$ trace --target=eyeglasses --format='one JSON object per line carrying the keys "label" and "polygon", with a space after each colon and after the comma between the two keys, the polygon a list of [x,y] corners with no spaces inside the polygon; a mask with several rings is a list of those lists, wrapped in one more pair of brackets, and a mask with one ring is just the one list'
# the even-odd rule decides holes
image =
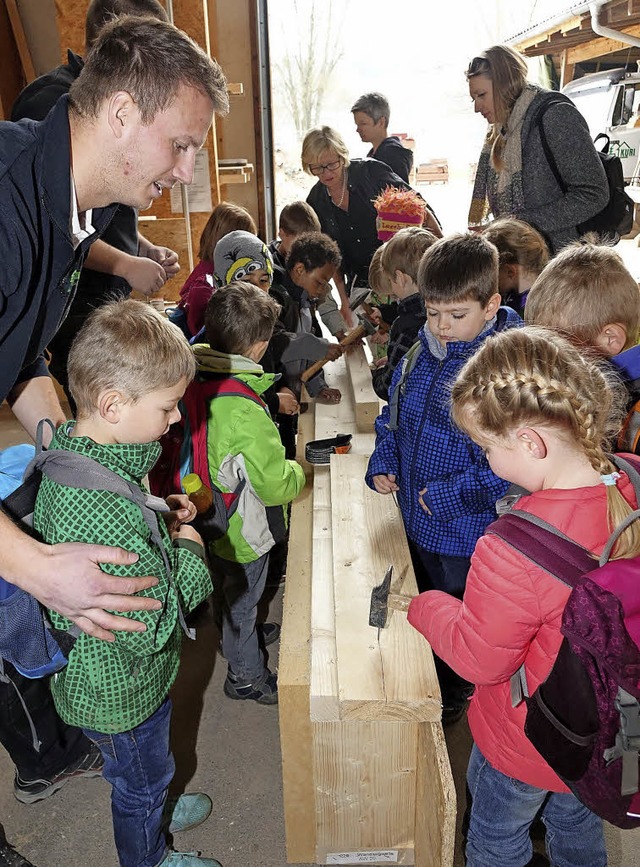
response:
{"label": "eyeglasses", "polygon": [[340,158],[337,160],[333,161],[326,164],[310,165],[308,166],[309,170],[312,174],[316,176],[320,176],[326,171],[334,171],[339,168],[342,163],[342,159]]}

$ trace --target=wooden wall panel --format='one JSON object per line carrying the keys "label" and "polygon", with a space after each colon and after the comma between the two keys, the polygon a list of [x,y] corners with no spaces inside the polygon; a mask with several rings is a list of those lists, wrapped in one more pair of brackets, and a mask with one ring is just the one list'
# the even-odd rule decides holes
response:
{"label": "wooden wall panel", "polygon": [[0,55],[3,59],[3,67],[0,79],[0,120],[9,120],[12,105],[25,83],[22,73],[20,59],[11,28],[8,13],[4,2],[0,2]]}
{"label": "wooden wall panel", "polygon": [[89,0],[55,0],[57,27],[60,40],[61,57],[60,62],[66,62],[67,49],[71,49],[80,55],[84,54],[85,46],[85,21]]}

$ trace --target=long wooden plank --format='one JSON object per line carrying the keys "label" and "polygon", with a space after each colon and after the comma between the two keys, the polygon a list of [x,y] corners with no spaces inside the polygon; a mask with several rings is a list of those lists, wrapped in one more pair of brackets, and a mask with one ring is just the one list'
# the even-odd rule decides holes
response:
{"label": "long wooden plank", "polygon": [[[414,865],[414,818],[415,814],[417,725],[397,722],[337,722],[314,724],[314,773],[316,785],[316,864],[349,863],[329,860],[329,855],[356,853],[362,857],[353,859],[351,863],[361,863],[363,853],[390,852],[394,864]],[[378,859],[364,863],[381,863]]]}
{"label": "long wooden plank", "polygon": [[314,493],[312,561],[311,616],[311,661],[310,712],[312,721],[330,721],[339,719],[335,630],[335,607],[333,589],[333,552],[331,526],[331,486],[328,466],[317,466],[314,472]]}
{"label": "long wooden plank", "polygon": [[389,564],[394,564],[396,579],[392,588],[410,597],[417,591],[400,513],[391,497],[379,495],[365,486],[366,455],[333,456],[331,461],[335,616],[337,670],[341,719],[438,721],[441,715],[440,693],[432,655],[427,642],[408,624],[405,613],[390,610],[386,627],[379,632],[368,624],[372,588],[381,581]]}
{"label": "long wooden plank", "polygon": [[284,814],[288,863],[311,863],[315,856],[315,789],[313,777],[313,742],[309,703],[310,687],[311,555],[313,513],[313,474],[310,467],[304,460],[304,442],[314,436],[314,416],[312,408],[299,419],[299,444],[298,459],[307,473],[307,484],[302,493],[292,505],[287,573],[283,603],[282,629],[280,643],[278,678],[279,682],[279,717],[282,760]]}
{"label": "long wooden plank", "polygon": [[[312,721],[334,721],[339,719],[339,709],[335,633],[335,602],[334,598],[331,487],[329,466],[316,466],[314,470],[314,488],[311,607],[311,655],[310,712]],[[340,359],[327,370],[326,378],[329,386],[340,389],[343,397],[338,404],[315,403],[315,439],[323,439],[355,430],[355,420],[344,361]],[[371,444],[366,439],[361,442],[356,441],[355,447],[367,447]]]}
{"label": "long wooden plank", "polygon": [[345,356],[354,410],[356,426],[359,431],[364,433],[373,432],[375,419],[379,413],[380,402],[372,387],[372,376],[363,346],[360,346]]}

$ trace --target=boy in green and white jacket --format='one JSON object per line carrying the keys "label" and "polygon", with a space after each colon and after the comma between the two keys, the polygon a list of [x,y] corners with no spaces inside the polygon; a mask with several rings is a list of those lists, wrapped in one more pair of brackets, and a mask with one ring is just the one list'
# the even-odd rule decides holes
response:
{"label": "boy in green and white jacket", "polygon": [[287,506],[304,488],[305,478],[301,467],[294,461],[286,459],[277,429],[261,396],[273,383],[278,375],[265,373],[259,363],[268,345],[280,306],[264,291],[246,282],[236,281],[212,295],[205,314],[205,331],[208,343],[194,346],[199,377],[233,377],[250,387],[256,399],[241,395],[219,395],[209,402],[207,440],[210,477],[224,492],[233,492],[244,481],[235,513],[231,516],[227,535],[209,545],[210,562],[214,575],[221,583],[224,599],[222,630],[222,649],[228,664],[228,672],[224,687],[225,694],[232,699],[251,699],[263,704],[277,704],[277,677],[267,667],[256,629],[257,607],[265,587],[271,548],[286,536]]}

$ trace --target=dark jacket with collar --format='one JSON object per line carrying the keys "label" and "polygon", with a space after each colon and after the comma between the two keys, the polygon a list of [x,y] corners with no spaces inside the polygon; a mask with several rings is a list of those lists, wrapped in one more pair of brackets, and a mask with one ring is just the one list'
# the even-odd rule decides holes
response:
{"label": "dark jacket with collar", "polygon": [[382,141],[375,150],[372,148],[367,155],[368,158],[373,158],[386,164],[400,177],[406,182],[409,183],[409,174],[413,166],[413,155],[412,151],[404,147],[397,136],[389,136]]}
{"label": "dark jacket with collar", "polygon": [[[399,487],[398,500],[408,538],[420,548],[446,556],[470,557],[477,540],[495,517],[495,504],[507,491],[509,484],[496,476],[491,470],[482,449],[452,423],[450,405],[450,387],[464,364],[491,334],[522,324],[516,312],[501,306],[494,321],[473,340],[452,342],[443,350],[425,325],[419,333],[420,352],[401,389],[397,431],[389,430],[390,408],[387,404],[376,421],[376,445],[369,461],[365,481],[373,489],[373,475],[394,474]],[[403,363],[396,367],[389,393],[391,402],[402,376]],[[419,500],[421,491],[427,488],[422,497],[431,514],[423,509]]]}
{"label": "dark jacket with collar", "polygon": [[[80,55],[68,50],[66,63],[39,77],[29,84],[19,95],[11,110],[11,121],[17,121],[24,119],[43,120],[59,99],[66,94],[82,70],[84,62]],[[131,288],[125,278],[83,267],[77,289],[78,301],[84,296],[92,310],[101,300],[129,296]],[[135,208],[119,204],[112,220],[102,238],[109,245],[130,255],[138,255],[138,215]],[[66,368],[66,352],[63,362]]]}
{"label": "dark jacket with collar", "polygon": [[93,210],[92,222],[97,233],[84,240],[74,251],[70,230],[71,208],[70,141],[67,97],[63,97],[44,121],[0,122],[0,302],[0,399],[4,399],[17,382],[45,374],[43,353],[67,312],[75,292],[83,259],[90,244],[100,236],[110,221],[116,206]]}

